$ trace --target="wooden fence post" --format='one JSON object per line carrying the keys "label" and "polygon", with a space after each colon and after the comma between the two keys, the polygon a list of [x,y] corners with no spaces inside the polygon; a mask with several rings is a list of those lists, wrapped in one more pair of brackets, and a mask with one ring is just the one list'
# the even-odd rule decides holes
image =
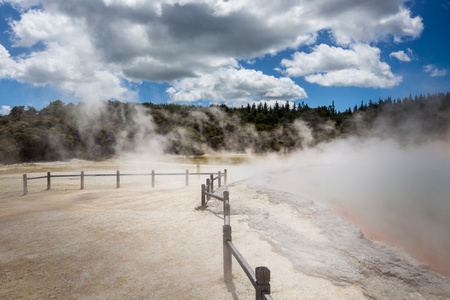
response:
{"label": "wooden fence post", "polygon": [[186,170],[186,184],[184,185],[189,186],[189,170]]}
{"label": "wooden fence post", "polygon": [[214,182],[213,184],[214,180],[214,175],[212,174],[210,174],[210,193],[214,193]]}
{"label": "wooden fence post", "polygon": [[206,188],[205,184],[202,184],[201,189],[201,208],[204,209],[206,208],[205,193]]}
{"label": "wooden fence post", "polygon": [[[210,187],[211,189],[210,181],[209,177],[207,180],[206,178],[206,191],[209,193],[211,193]],[[207,197],[207,200],[210,200],[211,198],[211,197],[209,194]]]}
{"label": "wooden fence post", "polygon": [[222,172],[218,171],[218,188],[222,187],[221,186],[221,173]]}
{"label": "wooden fence post", "polygon": [[230,248],[227,242],[232,240],[232,229],[230,223],[230,214],[229,195],[228,191],[223,192],[224,214],[223,238],[223,248],[224,280],[226,282],[230,282],[232,279],[232,253]]}
{"label": "wooden fence post", "polygon": [[263,266],[255,268],[255,274],[257,287],[256,288],[256,300],[262,300],[264,294],[270,294],[270,270],[266,267]]}
{"label": "wooden fence post", "polygon": [[227,224],[230,225],[230,213],[231,211],[229,201],[229,193],[228,191],[224,191],[223,194],[223,202],[224,220],[224,224],[227,225]]}
{"label": "wooden fence post", "polygon": [[84,188],[84,171],[81,171],[80,182],[80,189],[83,190]]}
{"label": "wooden fence post", "polygon": [[51,186],[51,173],[49,172],[47,172],[47,190],[50,190]]}
{"label": "wooden fence post", "polygon": [[152,187],[156,186],[155,185],[155,172],[153,169],[151,173],[152,175]]}
{"label": "wooden fence post", "polygon": [[229,193],[228,191],[224,191],[223,194],[224,213],[224,217],[227,216],[229,217],[230,216],[230,212],[229,197]]}
{"label": "wooden fence post", "polygon": [[232,240],[232,230],[230,225],[224,225],[223,228],[223,257],[224,277],[224,281],[229,283],[232,279],[232,254],[231,250],[228,245],[227,242]]}
{"label": "wooden fence post", "polygon": [[25,174],[23,174],[23,195],[27,195],[28,191],[27,186],[27,175]]}
{"label": "wooden fence post", "polygon": [[116,187],[119,188],[120,188],[120,172],[121,171],[117,170],[116,175],[117,182]]}
{"label": "wooden fence post", "polygon": [[224,172],[224,185],[227,186],[227,169],[225,169]]}

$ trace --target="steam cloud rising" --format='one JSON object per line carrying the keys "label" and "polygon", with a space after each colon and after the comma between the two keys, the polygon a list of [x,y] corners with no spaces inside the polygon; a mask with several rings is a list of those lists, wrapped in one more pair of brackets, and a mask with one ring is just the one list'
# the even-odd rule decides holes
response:
{"label": "steam cloud rising", "polygon": [[[432,269],[448,276],[450,275],[450,263],[448,254],[450,250],[450,186],[448,181],[450,177],[450,148],[448,128],[441,127],[441,134],[432,137],[423,133],[424,126],[416,117],[395,126],[387,119],[377,119],[373,128],[364,128],[365,136],[338,139],[298,151],[286,158],[273,157],[267,164],[256,167],[251,175],[255,184],[265,188],[284,191],[325,204],[345,218],[357,224],[365,234],[403,248],[416,257],[428,263]],[[356,115],[353,121],[358,126],[360,116]]]}

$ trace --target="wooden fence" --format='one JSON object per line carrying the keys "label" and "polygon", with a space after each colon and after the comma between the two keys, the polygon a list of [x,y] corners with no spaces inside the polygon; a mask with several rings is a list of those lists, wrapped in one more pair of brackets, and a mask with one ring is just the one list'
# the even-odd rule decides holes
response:
{"label": "wooden fence", "polygon": [[225,168],[224,173],[218,172],[218,176],[214,178],[214,174],[210,174],[210,178],[206,179],[206,184],[202,184],[201,188],[202,190],[201,203],[201,207],[202,209],[206,208],[207,203],[211,198],[212,197],[217,197],[213,194],[215,190],[214,187],[214,182],[216,179],[218,183],[217,185],[219,189],[222,185],[222,176],[224,179],[224,184],[226,187],[227,183],[227,171]]}
{"label": "wooden fence", "polygon": [[[186,187],[189,185],[189,175],[208,175],[211,177],[206,180],[206,184],[202,184],[201,189],[201,208],[205,209],[209,200],[213,198],[223,202],[224,219],[223,232],[223,256],[224,280],[227,284],[232,281],[232,254],[242,268],[252,284],[255,288],[256,300],[273,300],[270,294],[270,270],[265,266],[258,267],[253,270],[232,242],[232,229],[230,223],[230,215],[229,192],[224,190],[222,198],[215,193],[222,185],[222,177],[225,187],[227,184],[227,170],[225,169],[223,173],[219,171],[215,177],[215,173],[191,173],[187,169],[185,173],[156,173],[153,169],[150,173],[128,174],[121,174],[119,170],[112,174],[87,174],[83,171],[78,174],[69,174],[53,175],[48,171],[46,176],[30,177],[23,173],[23,194],[27,196],[28,190],[28,180],[47,179],[47,190],[51,189],[51,178],[66,177],[75,178],[80,176],[80,189],[84,189],[84,177],[105,176],[116,177],[116,187],[120,189],[120,180],[121,176],[151,176],[152,187],[155,187],[155,176],[177,176],[184,175]],[[215,188],[215,181],[217,181],[217,190]]]}
{"label": "wooden fence", "polygon": [[28,181],[42,179],[46,179],[47,183],[47,190],[51,190],[51,178],[75,178],[80,177],[80,189],[83,190],[84,189],[85,177],[116,177],[116,187],[120,189],[120,183],[121,177],[126,176],[151,176],[151,183],[153,188],[155,185],[155,180],[156,176],[185,176],[185,185],[188,186],[189,184],[189,176],[196,175],[198,176],[203,175],[211,176],[209,180],[213,181],[218,179],[219,181],[218,185],[221,186],[221,178],[223,177],[226,185],[227,175],[227,170],[225,169],[223,173],[219,171],[217,177],[213,177],[215,173],[190,173],[188,169],[183,173],[157,173],[153,170],[149,173],[120,173],[119,169],[115,173],[105,174],[86,174],[83,170],[78,174],[63,174],[55,175],[50,173],[52,172],[47,172],[47,175],[43,176],[33,177],[28,177],[27,174],[23,174],[23,195],[28,195]]}
{"label": "wooden fence", "polygon": [[206,186],[204,183],[201,188],[201,208],[205,209],[209,199],[214,198],[223,202],[224,221],[223,230],[223,257],[224,279],[226,283],[232,282],[232,254],[242,268],[255,289],[256,300],[271,300],[273,299],[270,294],[270,271],[266,266],[256,267],[254,272],[245,259],[232,242],[232,229],[230,223],[230,215],[229,192],[224,190],[222,198],[214,193],[214,180],[219,180],[219,188],[220,186],[220,172],[218,178],[211,177],[211,179],[207,179]]}

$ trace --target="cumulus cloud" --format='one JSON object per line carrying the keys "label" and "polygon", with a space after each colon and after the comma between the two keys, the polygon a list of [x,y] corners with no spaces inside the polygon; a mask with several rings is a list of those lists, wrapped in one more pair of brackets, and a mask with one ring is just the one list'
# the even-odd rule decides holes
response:
{"label": "cumulus cloud", "polygon": [[[342,0],[320,0],[307,3],[287,0],[271,1],[230,0],[226,1],[196,0],[89,0],[69,1],[37,0],[4,0],[0,3],[9,3],[21,13],[20,19],[10,21],[10,30],[15,46],[28,48],[23,54],[10,58],[8,51],[1,53],[0,63],[10,65],[6,75],[4,70],[0,76],[39,85],[48,84],[58,87],[83,99],[88,98],[130,100],[136,95],[127,89],[130,82],[138,83],[148,81],[174,83],[174,90],[179,90],[180,82],[190,82],[209,74],[217,76],[217,69],[235,67],[235,75],[243,74],[236,61],[251,61],[257,57],[315,43],[319,31],[327,30],[336,44],[347,47],[353,44],[375,42],[393,37],[397,40],[419,37],[423,29],[422,18],[413,17],[411,11],[404,6],[405,0],[356,1]],[[272,90],[266,93],[257,92],[251,87],[259,83],[250,84],[246,93],[251,97],[277,98],[284,94],[290,100],[292,95],[301,95],[300,87],[295,88],[283,78],[278,79],[286,90]],[[363,69],[376,78],[391,82],[377,85],[390,86],[396,77],[387,78],[389,72],[380,74]],[[208,94],[207,89],[199,94]],[[228,94],[236,94],[232,89]],[[258,80],[259,76],[251,76]]]}
{"label": "cumulus cloud", "polygon": [[0,79],[4,79],[4,78],[8,79],[14,77],[14,70],[15,70],[17,66],[16,62],[12,59],[8,51],[0,44]]}
{"label": "cumulus cloud", "polygon": [[392,1],[388,0],[374,1],[367,0],[363,1],[336,1],[320,1],[311,8],[317,15],[317,19],[329,26],[338,44],[345,45],[354,42],[367,42],[383,40],[389,37],[393,36],[395,40],[399,41],[403,38],[415,38],[419,37],[423,30],[422,18],[418,16],[414,17],[411,16],[411,11],[404,6],[404,0],[396,0]]}
{"label": "cumulus cloud", "polygon": [[308,82],[315,83],[325,86],[348,86],[388,88],[397,85],[403,78],[393,74],[388,64],[380,61],[380,51],[377,47],[372,47],[366,44],[354,44],[348,49],[322,44],[314,47],[312,53],[295,52],[291,60],[283,59],[281,64],[285,69],[281,71],[290,76],[304,76]]}
{"label": "cumulus cloud", "polygon": [[60,14],[38,10],[29,10],[21,15],[21,19],[13,21],[10,24],[15,33],[15,46],[30,47],[41,41],[59,41],[60,44],[70,44],[74,34],[77,35],[79,30],[75,21],[68,16]]}
{"label": "cumulus cloud", "polygon": [[179,101],[190,102],[202,99],[209,100],[216,102],[223,102],[233,105],[239,105],[248,103],[256,99],[273,100],[294,100],[300,98],[306,98],[307,95],[303,88],[297,85],[289,78],[278,78],[266,75],[259,71],[246,69],[226,68],[222,68],[212,73],[205,74],[196,78],[188,78],[175,82],[172,87],[167,90],[170,95],[172,101]]}
{"label": "cumulus cloud", "polygon": [[1,105],[0,113],[0,117],[2,115],[8,115],[10,113],[11,109],[11,107],[9,106]]}
{"label": "cumulus cloud", "polygon": [[81,21],[62,15],[36,10],[30,10],[22,14],[21,19],[10,24],[16,35],[14,41],[16,47],[32,47],[40,42],[45,43],[45,51],[32,51],[28,54],[11,57],[8,51],[0,44],[0,78],[14,79],[20,82],[28,82],[39,86],[50,85],[72,93],[76,97],[86,100],[107,99],[118,98],[122,100],[134,100],[134,94],[122,86],[120,78],[121,71],[113,68],[107,68],[90,41],[88,36],[84,35],[81,29],[85,25]]}
{"label": "cumulus cloud", "polygon": [[426,73],[430,73],[430,76],[433,77],[443,77],[447,75],[447,70],[445,69],[439,69],[435,66],[431,64],[424,66],[424,70]]}
{"label": "cumulus cloud", "polygon": [[[409,54],[405,53],[402,49],[401,51],[393,52],[388,56],[393,57],[399,60],[399,61],[406,62],[410,62],[412,60]],[[410,49],[409,48],[408,50],[411,55],[412,53]]]}

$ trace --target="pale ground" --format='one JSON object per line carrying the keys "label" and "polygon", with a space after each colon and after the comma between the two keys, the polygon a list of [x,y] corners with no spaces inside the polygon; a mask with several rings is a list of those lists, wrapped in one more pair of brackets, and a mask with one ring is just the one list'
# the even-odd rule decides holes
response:
{"label": "pale ground", "polygon": [[[79,190],[79,178],[58,178],[52,180],[52,190],[46,191],[46,179],[29,181],[29,195],[22,196],[22,172],[32,176],[41,176],[51,170],[54,174],[76,173],[80,171],[105,173],[119,169],[125,174],[124,166],[163,172],[195,172],[195,164],[150,163],[132,167],[127,163],[93,163],[81,161],[69,164],[16,166],[0,168],[0,299],[254,299],[254,289],[238,264],[233,260],[233,288],[223,283],[222,246],[222,203],[212,199],[206,211],[196,210],[200,203],[200,186],[207,177],[191,176],[189,187],[185,186],[184,176],[156,178],[156,187],[152,188],[149,177],[123,177],[120,190],[115,188],[115,177],[86,177],[84,190]],[[366,299],[364,291],[357,283],[335,284],[327,278],[311,276],[295,267],[283,251],[283,245],[275,246],[263,238],[266,230],[250,225],[251,217],[245,211],[254,210],[266,212],[265,218],[270,221],[275,219],[304,237],[317,242],[328,239],[310,218],[301,215],[288,204],[271,201],[261,190],[251,189],[245,181],[234,181],[232,168],[228,168],[233,242],[252,267],[267,266],[271,271],[272,295],[274,299]],[[223,171],[224,165],[202,166],[202,172]],[[32,175],[33,169],[41,172]],[[416,299],[427,299],[422,297],[412,297]]]}
{"label": "pale ground", "polygon": [[[234,299],[254,299],[254,289],[236,261],[233,261],[234,290],[228,291],[223,281],[222,254],[222,217],[208,210],[204,211],[195,210],[200,203],[200,186],[206,177],[191,176],[190,185],[184,187],[184,177],[157,180],[155,189],[145,183],[131,183],[132,178],[121,179],[121,189],[115,189],[115,177],[98,178],[89,176],[85,180],[85,190],[79,190],[79,179],[58,178],[52,180],[52,190],[46,191],[46,179],[30,181],[28,196],[22,196],[21,174],[1,175],[0,225],[0,299]],[[362,292],[355,286],[335,286],[330,281],[305,275],[295,270],[287,258],[273,251],[269,243],[260,239],[259,234],[248,226],[245,215],[233,215],[231,219],[234,243],[253,268],[264,264],[271,269],[272,296],[277,299],[363,299]],[[229,188],[232,208],[245,206],[258,207],[275,213],[281,209],[258,197],[244,182]],[[183,172],[188,169],[195,173],[195,166],[160,164],[154,170]],[[28,176],[43,176],[48,169],[41,170],[39,164],[27,167],[44,172]],[[224,170],[214,166],[202,167],[202,172]],[[63,166],[44,166],[50,170],[68,170]],[[114,169],[100,164],[99,170]],[[80,162],[82,168],[87,171],[87,162]],[[30,171],[25,165],[19,171]],[[315,234],[313,228],[309,234]]]}

